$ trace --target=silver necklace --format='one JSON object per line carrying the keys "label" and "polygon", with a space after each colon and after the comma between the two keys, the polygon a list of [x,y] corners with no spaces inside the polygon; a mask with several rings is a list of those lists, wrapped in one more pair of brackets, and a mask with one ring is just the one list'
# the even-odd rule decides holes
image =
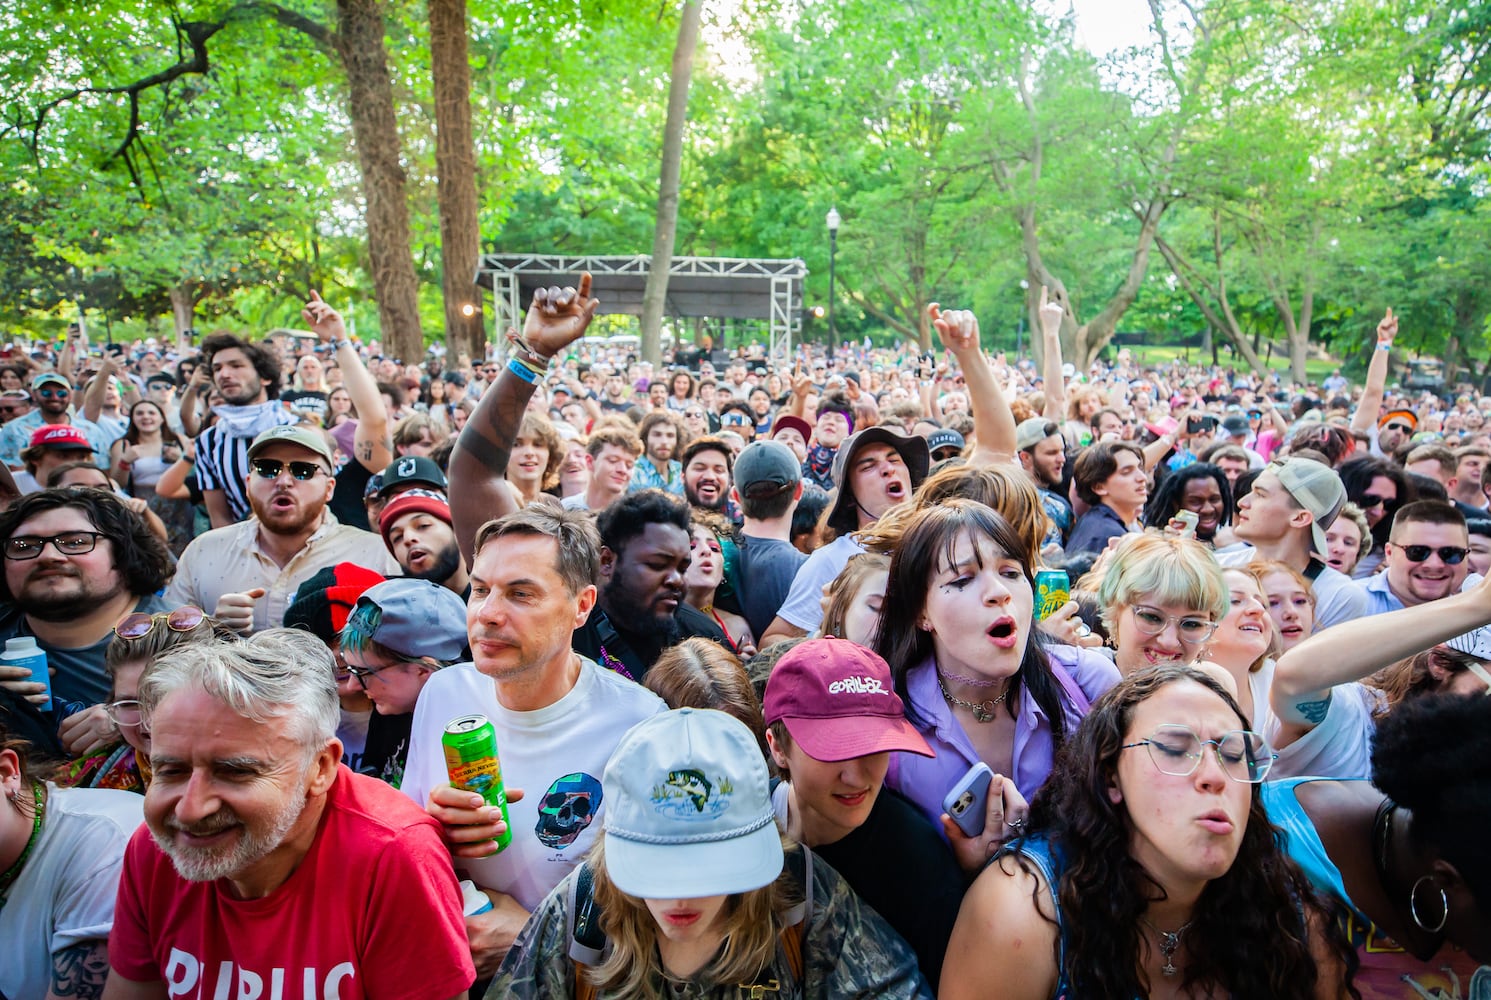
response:
{"label": "silver necklace", "polygon": [[1169,978],[1179,972],[1173,961],[1173,956],[1180,946],[1183,936],[1192,925],[1195,919],[1186,922],[1174,932],[1162,931],[1146,918],[1140,917],[1141,921],[1155,933],[1159,940],[1159,947],[1164,964],[1161,969],[1162,974]]}
{"label": "silver necklace", "polygon": [[1009,686],[996,698],[979,703],[970,702],[956,697],[948,690],[940,671],[937,671],[937,680],[940,692],[949,705],[964,708],[971,712],[976,722],[981,723],[987,723],[993,721],[995,717],[994,710],[1006,700],[1010,690]]}

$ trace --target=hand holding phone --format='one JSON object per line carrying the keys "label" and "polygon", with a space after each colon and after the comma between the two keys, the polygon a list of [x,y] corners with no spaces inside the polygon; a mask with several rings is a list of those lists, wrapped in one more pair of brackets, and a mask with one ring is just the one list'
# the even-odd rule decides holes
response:
{"label": "hand holding phone", "polygon": [[994,775],[986,763],[980,762],[974,764],[956,784],[943,800],[944,811],[967,837],[976,837],[983,833],[986,823],[989,787]]}

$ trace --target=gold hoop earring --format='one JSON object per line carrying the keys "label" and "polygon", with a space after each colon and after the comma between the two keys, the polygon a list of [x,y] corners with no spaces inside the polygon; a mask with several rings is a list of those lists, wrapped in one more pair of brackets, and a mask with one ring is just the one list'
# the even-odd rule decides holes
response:
{"label": "gold hoop earring", "polygon": [[[1421,930],[1432,934],[1439,933],[1447,922],[1448,912],[1448,902],[1447,895],[1443,887],[1435,885],[1431,876],[1426,875],[1420,877],[1414,884],[1410,891],[1410,914],[1414,922]],[[1442,908],[1441,916],[1436,924],[1431,927],[1427,925],[1417,911],[1416,898],[1419,888],[1426,881],[1438,889]]]}

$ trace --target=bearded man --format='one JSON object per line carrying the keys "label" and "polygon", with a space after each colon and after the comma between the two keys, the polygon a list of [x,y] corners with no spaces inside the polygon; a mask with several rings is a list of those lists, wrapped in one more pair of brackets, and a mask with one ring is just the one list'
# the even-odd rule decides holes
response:
{"label": "bearded man", "polygon": [[170,607],[189,604],[209,611],[228,626],[245,633],[279,625],[300,584],[320,570],[342,562],[353,562],[390,577],[400,575],[400,568],[378,535],[339,523],[327,506],[334,489],[332,449],[323,433],[306,427],[291,425],[272,428],[260,434],[248,449],[249,472],[245,483],[253,517],[198,536],[183,553],[165,600]]}

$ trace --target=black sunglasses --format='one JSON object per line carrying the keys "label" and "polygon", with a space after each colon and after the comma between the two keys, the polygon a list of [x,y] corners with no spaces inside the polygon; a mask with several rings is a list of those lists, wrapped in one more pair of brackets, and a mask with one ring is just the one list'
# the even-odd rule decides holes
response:
{"label": "black sunglasses", "polygon": [[1413,432],[1413,428],[1403,423],[1392,422],[1385,425],[1384,429],[1389,430],[1395,430],[1403,433],[1410,434]]}
{"label": "black sunglasses", "polygon": [[1426,545],[1405,545],[1398,547],[1410,562],[1419,563],[1426,561],[1431,554],[1437,553],[1441,560],[1447,565],[1457,565],[1465,559],[1469,550],[1465,548],[1450,546],[1435,547]]}
{"label": "black sunglasses", "polygon": [[1363,510],[1371,509],[1379,505],[1387,505],[1396,503],[1396,498],[1385,498],[1372,493],[1367,493],[1362,495],[1359,505]]}
{"label": "black sunglasses", "polygon": [[[253,467],[256,474],[265,479],[276,480],[288,464],[280,460],[270,459],[258,459],[253,461]],[[307,481],[314,478],[317,474],[325,472],[324,467],[312,462],[293,461],[288,463],[289,470],[293,478],[298,481]]]}

